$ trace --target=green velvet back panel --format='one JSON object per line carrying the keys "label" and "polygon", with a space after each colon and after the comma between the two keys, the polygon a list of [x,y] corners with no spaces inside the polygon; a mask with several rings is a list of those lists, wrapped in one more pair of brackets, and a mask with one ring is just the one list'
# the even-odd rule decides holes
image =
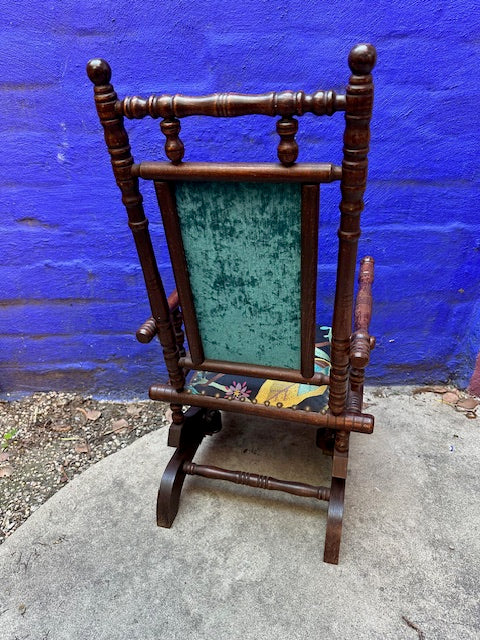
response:
{"label": "green velvet back panel", "polygon": [[206,358],[300,369],[300,295],[301,189],[299,184],[244,183],[214,182],[179,182],[176,187],[177,208],[200,333]]}

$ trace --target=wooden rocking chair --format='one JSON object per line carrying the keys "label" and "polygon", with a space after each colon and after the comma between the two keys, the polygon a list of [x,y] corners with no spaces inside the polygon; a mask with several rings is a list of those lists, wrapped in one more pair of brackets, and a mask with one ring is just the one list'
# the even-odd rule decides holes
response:
{"label": "wooden rocking chair", "polygon": [[[338,563],[350,432],[372,433],[375,418],[362,412],[364,373],[375,340],[368,334],[372,302],[373,258],[361,260],[357,301],[353,310],[356,256],[367,171],[367,158],[373,97],[372,71],[376,56],[374,46],[363,44],[355,46],[348,57],[351,74],[344,96],[333,91],[268,93],[260,95],[220,94],[197,97],[174,95],[118,98],[111,83],[110,66],[100,58],[89,61],[86,71],[94,85],[95,103],[144,274],[152,315],[137,332],[138,339],[144,343],[159,335],[170,383],[152,385],[149,398],[170,402],[172,417],[168,443],[177,449],[164,473],[158,496],[157,525],[170,528],[177,513],[181,489],[187,473],[329,501],[324,561]],[[333,454],[331,487],[321,487],[193,463],[193,457],[204,436],[221,429],[221,410],[312,425],[317,435],[317,445]],[[281,117],[277,122],[279,163],[226,163],[182,162],[185,147],[179,137],[180,118],[193,115],[229,117],[255,114]],[[332,328],[316,326],[317,250],[320,183],[340,182],[341,193],[338,264]],[[299,151],[295,139],[299,123],[294,117],[308,112],[318,116],[346,112],[342,166],[326,163],[295,163]],[[177,288],[167,299],[156,262],[139,189],[139,179],[153,180],[161,213]],[[134,162],[123,118],[140,119],[145,117],[162,118],[160,128],[166,138],[165,150],[170,162]],[[188,350],[184,348],[183,325],[187,336]]]}

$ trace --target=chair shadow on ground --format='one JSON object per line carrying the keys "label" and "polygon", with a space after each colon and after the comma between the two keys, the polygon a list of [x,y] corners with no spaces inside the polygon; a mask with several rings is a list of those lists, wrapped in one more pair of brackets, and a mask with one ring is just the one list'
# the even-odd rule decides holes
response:
{"label": "chair shadow on ground", "polygon": [[[331,457],[324,454],[315,444],[316,432],[312,427],[267,419],[223,413],[222,418],[222,428],[220,432],[204,438],[198,450],[194,461],[199,464],[227,467],[233,469],[247,468],[253,473],[316,485],[328,484],[331,476]],[[248,503],[254,508],[263,509],[269,505],[276,509],[318,514],[319,520],[325,526],[328,503],[311,498],[306,500],[300,497],[277,491],[263,491],[239,484],[233,485],[227,482],[219,482],[212,485],[207,479],[197,476],[186,477],[182,494],[179,515],[182,509],[181,505],[187,494],[212,493],[226,501],[232,499]]]}

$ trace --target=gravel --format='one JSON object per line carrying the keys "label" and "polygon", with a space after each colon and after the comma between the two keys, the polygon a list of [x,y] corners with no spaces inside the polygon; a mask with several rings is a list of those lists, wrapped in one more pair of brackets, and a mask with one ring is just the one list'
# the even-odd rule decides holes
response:
{"label": "gravel", "polygon": [[144,401],[122,402],[100,401],[70,393],[40,392],[16,401],[0,401],[0,544],[10,535],[40,506],[69,481],[96,462],[126,446],[145,434],[169,425],[169,406],[161,402]]}

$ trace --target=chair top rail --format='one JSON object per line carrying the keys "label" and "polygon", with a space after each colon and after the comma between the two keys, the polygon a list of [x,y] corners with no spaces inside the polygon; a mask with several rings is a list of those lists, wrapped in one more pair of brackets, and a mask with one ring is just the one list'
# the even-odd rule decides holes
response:
{"label": "chair top rail", "polygon": [[329,163],[298,163],[290,167],[286,167],[278,163],[245,163],[185,162],[175,165],[168,162],[150,161],[132,165],[131,170],[132,176],[152,180],[225,181],[268,182],[326,183],[341,180],[342,170],[340,166]]}
{"label": "chair top rail", "polygon": [[318,116],[325,115],[331,115],[338,111],[346,111],[346,96],[332,91],[317,91],[311,94],[300,91],[288,91],[272,92],[260,94],[217,93],[203,96],[167,95],[152,95],[147,98],[136,96],[128,96],[116,102],[115,109],[117,115],[122,115],[130,119],[139,119],[149,116],[153,118],[182,118],[188,116],[234,117],[249,115],[260,115],[290,117],[311,113]]}

